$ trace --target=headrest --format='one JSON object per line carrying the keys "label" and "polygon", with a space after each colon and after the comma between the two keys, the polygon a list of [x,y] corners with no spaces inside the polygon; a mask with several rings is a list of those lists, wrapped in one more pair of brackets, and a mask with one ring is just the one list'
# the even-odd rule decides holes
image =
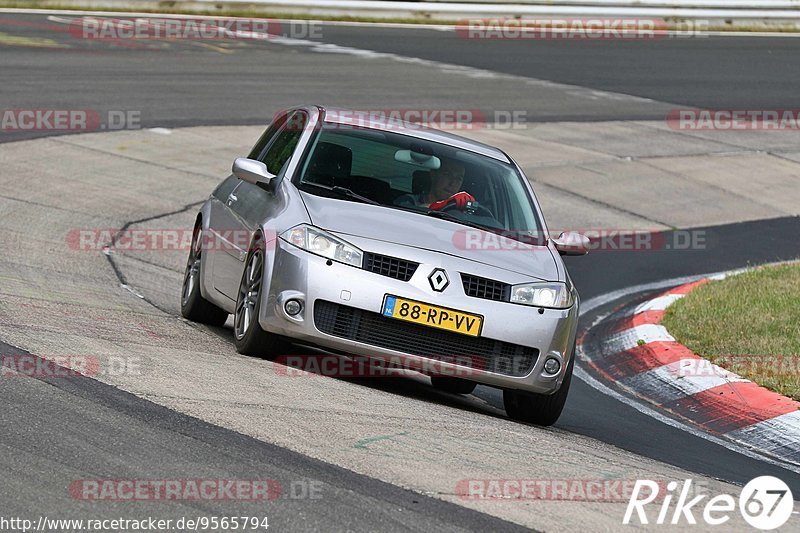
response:
{"label": "headrest", "polygon": [[352,165],[352,153],[351,149],[344,146],[326,142],[320,142],[315,149],[307,171],[307,180],[329,186],[338,185],[347,185],[341,182],[349,179]]}
{"label": "headrest", "polygon": [[417,170],[412,173],[412,190],[413,194],[418,194],[430,190],[431,180],[430,171],[424,170]]}

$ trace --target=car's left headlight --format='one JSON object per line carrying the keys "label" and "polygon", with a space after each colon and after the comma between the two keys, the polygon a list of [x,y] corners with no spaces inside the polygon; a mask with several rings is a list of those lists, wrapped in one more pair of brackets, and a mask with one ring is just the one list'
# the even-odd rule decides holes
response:
{"label": "car's left headlight", "polygon": [[565,283],[557,282],[539,282],[516,285],[511,288],[510,302],[514,303],[538,307],[565,309],[573,305],[573,299],[572,292]]}
{"label": "car's left headlight", "polygon": [[282,240],[309,252],[342,263],[361,268],[363,259],[363,252],[357,247],[314,226],[303,224],[283,232],[280,236]]}

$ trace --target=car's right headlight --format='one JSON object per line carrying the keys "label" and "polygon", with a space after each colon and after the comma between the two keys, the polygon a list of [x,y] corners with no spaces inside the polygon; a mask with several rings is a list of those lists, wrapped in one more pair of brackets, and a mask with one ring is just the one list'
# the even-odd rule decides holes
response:
{"label": "car's right headlight", "polygon": [[360,249],[345,241],[311,225],[303,224],[285,231],[279,237],[286,242],[311,253],[342,263],[361,268],[363,260],[363,253]]}
{"label": "car's right headlight", "polygon": [[565,283],[559,282],[537,282],[512,286],[510,298],[511,303],[540,307],[563,309],[571,307],[574,302],[572,292]]}

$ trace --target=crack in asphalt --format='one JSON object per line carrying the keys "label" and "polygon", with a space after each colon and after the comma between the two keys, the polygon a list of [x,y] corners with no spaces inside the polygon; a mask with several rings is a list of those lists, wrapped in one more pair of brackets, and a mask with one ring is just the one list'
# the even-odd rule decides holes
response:
{"label": "crack in asphalt", "polygon": [[[118,237],[127,230],[130,226],[184,213],[203,204],[205,200],[184,204],[182,208],[126,222],[122,226],[114,235],[111,241],[107,243],[102,247],[114,251]],[[131,286],[122,270],[122,268],[115,259],[113,253],[103,253],[106,258],[121,286],[129,290]],[[153,307],[171,316],[175,315],[144,295],[137,293],[133,293],[138,297]]]}
{"label": "crack in asphalt", "polygon": [[118,254],[118,252],[114,250],[110,250],[110,254],[115,254],[119,256],[124,257],[128,260],[148,265],[157,268],[180,274],[183,272],[179,269],[175,269],[134,255]]}

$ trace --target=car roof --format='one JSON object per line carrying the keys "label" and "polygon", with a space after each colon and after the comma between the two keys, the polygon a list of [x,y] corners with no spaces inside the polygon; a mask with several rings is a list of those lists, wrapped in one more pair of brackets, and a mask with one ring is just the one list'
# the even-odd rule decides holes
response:
{"label": "car roof", "polygon": [[[322,120],[327,123],[343,124],[385,131],[390,131],[417,138],[444,144],[490,157],[506,163],[511,163],[510,159],[503,151],[496,148],[461,136],[427,127],[415,123],[393,119],[388,120],[392,123],[387,125],[387,120],[377,118],[376,113],[333,107],[325,107],[317,105],[320,110]],[[381,110],[389,114],[391,110]]]}

